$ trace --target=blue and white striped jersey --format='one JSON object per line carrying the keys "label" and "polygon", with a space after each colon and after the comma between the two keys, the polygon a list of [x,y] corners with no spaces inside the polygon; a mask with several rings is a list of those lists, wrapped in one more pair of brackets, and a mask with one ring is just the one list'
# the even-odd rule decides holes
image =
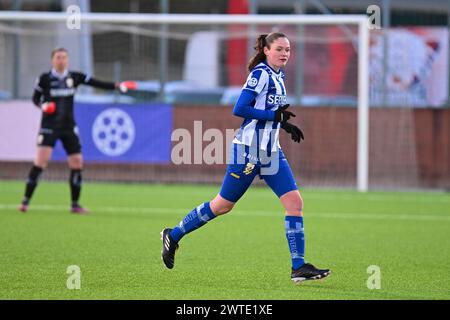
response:
{"label": "blue and white striped jersey", "polygon": [[[282,70],[276,72],[264,61],[257,65],[249,74],[246,82],[243,87],[241,96],[245,95],[253,98],[251,104],[256,110],[270,110],[275,111],[281,106],[286,104],[286,89],[284,83],[284,74]],[[279,139],[279,135],[280,123],[269,120],[261,120],[249,118],[245,118],[240,128],[233,141],[234,143],[241,144],[248,146],[255,146],[259,149],[266,151],[267,150],[276,151],[280,148]]]}

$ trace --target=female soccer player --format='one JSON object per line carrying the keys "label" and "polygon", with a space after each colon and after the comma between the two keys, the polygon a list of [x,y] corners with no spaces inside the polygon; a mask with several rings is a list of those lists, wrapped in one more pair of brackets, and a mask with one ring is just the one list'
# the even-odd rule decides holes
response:
{"label": "female soccer player", "polygon": [[233,110],[233,115],[245,118],[234,140],[230,159],[220,192],[213,200],[201,204],[195,208],[174,228],[166,228],[161,232],[161,236],[163,244],[162,257],[164,263],[169,270],[174,267],[175,252],[182,237],[205,224],[218,216],[229,212],[250,186],[255,176],[259,175],[277,195],[285,209],[285,226],[286,236],[292,259],[291,279],[295,282],[325,278],[331,273],[328,269],[321,270],[309,263],[305,263],[304,254],[303,203],[290,167],[279,144],[278,137],[280,127],[289,133],[294,141],[299,142],[304,139],[302,131],[294,125],[288,122],[289,118],[296,116],[287,110],[283,68],[286,64],[290,55],[290,44],[288,38],[283,33],[276,32],[266,35],[262,35],[258,37],[255,49],[258,53],[250,60],[248,68],[250,73],[244,85],[240,96]]}
{"label": "female soccer player", "polygon": [[105,82],[97,80],[82,73],[68,70],[68,51],[64,48],[55,48],[51,54],[52,69],[48,72],[43,73],[37,80],[32,100],[35,105],[42,110],[41,124],[37,141],[37,151],[34,163],[29,173],[24,197],[18,209],[24,213],[28,210],[29,203],[38,182],[39,177],[49,162],[56,141],[60,139],[68,156],[68,163],[70,170],[70,184],[72,205],[71,212],[80,214],[87,213],[87,210],[80,206],[79,199],[81,190],[83,161],[81,153],[81,147],[78,132],[73,113],[74,95],[78,86],[82,84],[104,89],[117,89],[123,92],[135,88],[135,82],[127,81],[121,83]]}

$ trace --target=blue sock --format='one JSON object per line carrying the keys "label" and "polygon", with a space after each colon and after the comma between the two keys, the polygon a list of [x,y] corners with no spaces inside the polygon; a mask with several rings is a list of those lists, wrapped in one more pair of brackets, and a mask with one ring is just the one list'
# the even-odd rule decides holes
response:
{"label": "blue sock", "polygon": [[170,235],[173,240],[177,242],[185,235],[199,228],[208,222],[216,217],[211,210],[209,202],[206,202],[193,209],[190,213],[186,215],[180,223],[171,231]]}
{"label": "blue sock", "polygon": [[292,268],[297,269],[303,265],[304,263],[305,242],[304,238],[303,217],[295,216],[285,216],[285,224],[286,236],[288,243],[291,255],[292,261]]}

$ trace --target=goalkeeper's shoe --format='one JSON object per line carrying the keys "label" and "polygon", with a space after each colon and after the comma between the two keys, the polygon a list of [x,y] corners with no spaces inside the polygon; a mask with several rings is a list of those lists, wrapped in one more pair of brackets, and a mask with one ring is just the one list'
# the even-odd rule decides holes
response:
{"label": "goalkeeper's shoe", "polygon": [[160,236],[161,234],[161,239],[163,244],[161,253],[163,262],[168,269],[172,269],[174,266],[175,252],[178,248],[179,247],[178,243],[171,238],[170,233],[173,230],[169,228],[165,228],[165,229],[161,231]]}
{"label": "goalkeeper's shoe", "polygon": [[74,214],[85,215],[83,214],[88,214],[89,212],[90,211],[85,208],[81,207],[80,205],[76,204],[77,205],[72,205],[70,212]]}
{"label": "goalkeeper's shoe", "polygon": [[325,278],[329,276],[331,272],[329,269],[319,269],[317,268],[313,265],[309,263],[306,263],[296,270],[292,269],[291,278],[291,280],[295,282],[295,283],[299,283],[308,280],[317,280]]}
{"label": "goalkeeper's shoe", "polygon": [[24,213],[28,211],[28,203],[24,202],[22,202],[18,208],[18,210]]}

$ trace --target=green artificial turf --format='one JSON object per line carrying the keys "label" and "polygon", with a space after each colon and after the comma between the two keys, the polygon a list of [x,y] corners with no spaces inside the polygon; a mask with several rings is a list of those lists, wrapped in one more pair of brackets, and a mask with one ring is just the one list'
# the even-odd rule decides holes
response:
{"label": "green artificial turf", "polygon": [[[305,204],[306,260],[320,267],[330,268],[333,275],[322,281],[312,281],[294,285],[290,280],[290,258],[284,230],[283,208],[269,188],[252,186],[230,214],[218,218],[182,239],[173,270],[165,269],[160,258],[161,244],[159,233],[166,226],[173,227],[194,207],[213,198],[219,190],[219,186],[183,185],[84,184],[81,203],[92,210],[92,214],[87,216],[68,214],[69,188],[67,184],[43,181],[37,189],[28,213],[24,214],[17,211],[16,207],[22,196],[24,186],[22,182],[0,181],[0,299],[450,299],[450,195],[443,193],[370,192],[365,194],[350,191],[328,190],[301,190]],[[71,290],[65,285],[69,276],[66,272],[69,265],[78,265],[81,271],[81,290]],[[368,289],[367,282],[370,275],[367,270],[370,265],[379,266],[381,273],[381,289]]]}

